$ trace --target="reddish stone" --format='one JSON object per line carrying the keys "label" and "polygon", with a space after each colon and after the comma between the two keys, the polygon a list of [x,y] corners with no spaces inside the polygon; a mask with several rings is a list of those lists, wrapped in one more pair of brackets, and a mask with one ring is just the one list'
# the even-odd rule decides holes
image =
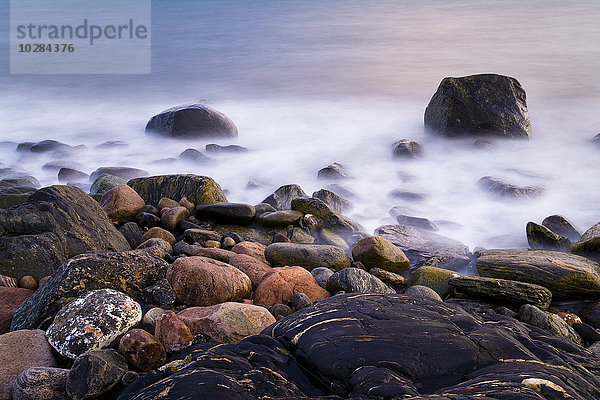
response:
{"label": "reddish stone", "polygon": [[132,188],[125,184],[124,184],[111,189],[103,194],[101,200],[101,205],[111,220],[117,222],[132,220],[141,209],[145,206],[145,201]]}
{"label": "reddish stone", "polygon": [[331,296],[325,289],[318,285],[311,273],[302,267],[293,266],[273,268],[265,275],[255,290],[253,300],[255,304],[263,304],[270,306],[280,303],[285,303],[292,300],[294,293],[304,293],[314,302]]}
{"label": "reddish stone", "polygon": [[193,336],[188,326],[172,311],[168,310],[163,313],[158,317],[156,319],[155,336],[162,344],[167,353],[174,353],[182,350],[190,346],[193,340]]}
{"label": "reddish stone", "polygon": [[161,342],[154,336],[142,329],[132,329],[121,338],[119,345],[119,351],[131,365],[142,371],[148,371],[164,364],[166,360],[166,352]]}
{"label": "reddish stone", "polygon": [[9,332],[13,316],[14,309],[26,299],[34,293],[34,291],[29,289],[21,288],[0,286],[0,335]]}
{"label": "reddish stone", "polygon": [[264,252],[266,248],[266,246],[260,243],[247,241],[243,241],[235,245],[231,250],[235,253],[241,254],[245,254],[251,256],[260,260],[263,262],[267,263]]}
{"label": "reddish stone", "polygon": [[145,241],[138,246],[135,250],[142,250],[151,254],[158,257],[163,258],[168,254],[173,255],[173,249],[171,245],[166,241],[162,239],[156,238],[152,238]]}
{"label": "reddish stone", "polygon": [[154,238],[162,239],[168,242],[172,246],[176,244],[176,239],[173,234],[166,230],[162,228],[158,227],[154,227],[148,230],[141,238],[139,243],[142,243],[149,239]]}
{"label": "reddish stone", "polygon": [[249,277],[252,283],[253,290],[255,289],[266,274],[271,271],[272,267],[268,264],[263,262],[258,259],[248,255],[244,254],[237,254],[229,260],[229,263],[243,272]]}
{"label": "reddish stone", "polygon": [[239,270],[231,265],[205,257],[195,256],[178,258],[167,271],[167,277],[175,292],[177,301],[190,306],[207,306],[230,301],[236,301],[248,297],[251,289],[251,281],[249,277]]}
{"label": "reddish stone", "polygon": [[230,302],[207,307],[190,307],[177,314],[190,328],[193,334],[201,333],[211,341],[215,341],[221,343],[237,343],[246,337],[260,333],[264,329],[276,322],[274,317],[266,308],[258,306],[246,304]]}

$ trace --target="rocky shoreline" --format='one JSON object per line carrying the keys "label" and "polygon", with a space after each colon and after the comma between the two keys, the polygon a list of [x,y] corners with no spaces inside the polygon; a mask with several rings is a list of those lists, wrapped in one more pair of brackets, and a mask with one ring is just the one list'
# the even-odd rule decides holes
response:
{"label": "rocky shoreline", "polygon": [[[283,185],[257,205],[229,202],[219,183],[210,177],[185,174],[148,176],[141,170],[119,167],[101,168],[89,176],[61,167],[59,179],[90,179],[89,194],[74,185],[57,185],[36,189],[32,179],[3,180],[0,230],[0,399],[345,399],[600,399],[600,222],[582,233],[563,216],[553,215],[524,227],[530,249],[469,249],[459,241],[437,234],[434,222],[392,209],[397,225],[381,225],[372,235],[343,214],[353,206],[341,190],[322,189],[308,196],[298,184]],[[426,128],[446,136],[488,136],[530,137],[531,131],[523,90],[515,79],[494,75],[444,79],[425,114]],[[147,130],[169,136],[237,135],[237,127],[224,115],[206,106],[172,108],[152,118]],[[502,198],[529,198],[541,194],[541,188],[517,186],[492,177],[482,177],[481,187]],[[420,144],[403,139],[393,145],[393,157],[419,158]],[[336,162],[317,172],[319,179],[334,181],[347,173]],[[21,144],[21,151],[61,150],[60,142]],[[393,195],[404,202],[420,201],[418,193],[398,192]],[[212,147],[212,151],[239,151],[242,147]]]}

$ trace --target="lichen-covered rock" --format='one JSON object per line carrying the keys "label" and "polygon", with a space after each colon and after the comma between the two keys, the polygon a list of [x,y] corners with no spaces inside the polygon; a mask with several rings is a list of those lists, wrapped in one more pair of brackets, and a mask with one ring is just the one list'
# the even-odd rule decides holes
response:
{"label": "lichen-covered rock", "polygon": [[533,305],[529,304],[524,304],[519,310],[519,317],[521,321],[551,332],[564,337],[572,341],[576,344],[583,346],[583,342],[581,338],[574,329],[569,326],[570,325],[557,315],[549,312],[544,311]]}
{"label": "lichen-covered rock", "polygon": [[530,198],[539,196],[544,192],[543,188],[535,186],[518,186],[496,177],[486,176],[481,178],[477,183],[479,187],[493,195],[494,195],[500,198]]}
{"label": "lichen-covered rock", "polygon": [[261,202],[269,204],[277,210],[287,210],[291,209],[291,203],[293,199],[301,197],[307,197],[306,193],[302,189],[299,185],[295,184],[291,184],[279,187],[275,192]]}
{"label": "lichen-covered rock", "polygon": [[39,330],[21,330],[0,335],[0,399],[5,400],[11,400],[12,387],[15,380],[21,372],[32,367],[55,367],[57,364],[51,348],[43,331]]}
{"label": "lichen-covered rock", "polygon": [[428,266],[421,266],[414,271],[411,276],[409,282],[409,286],[419,285],[426,286],[434,290],[443,298],[447,297],[451,291],[451,287],[449,283],[451,278],[461,276],[462,275],[450,270]]}
{"label": "lichen-covered rock", "polygon": [[19,278],[26,275],[31,275],[38,279],[51,274],[66,260],[79,254],[94,250],[105,250],[122,251],[129,250],[130,246],[121,233],[117,231],[99,204],[80,189],[72,186],[50,186],[37,191],[18,207],[10,210],[0,210],[0,273]]}
{"label": "lichen-covered rock", "polygon": [[326,245],[314,245],[290,243],[274,243],[266,247],[265,256],[269,264],[275,267],[290,266],[301,266],[309,270],[319,267],[326,267],[337,271],[349,267],[351,263],[351,259],[342,248],[336,246]]}
{"label": "lichen-covered rock", "polygon": [[195,104],[177,106],[166,110],[152,117],[147,124],[145,128],[146,132],[156,133],[164,136],[178,138],[198,138],[217,137],[232,138],[237,137],[238,133],[237,128],[231,119],[221,112],[214,109],[206,105]]}
{"label": "lichen-covered rock", "polygon": [[166,353],[164,348],[160,341],[153,335],[142,329],[131,329],[120,339],[119,346],[119,351],[131,365],[141,371],[148,371],[164,364],[166,360]]}
{"label": "lichen-covered rock", "polygon": [[98,397],[105,394],[118,384],[128,369],[126,361],[118,352],[113,349],[104,349],[102,350],[94,350],[87,352],[76,358],[71,369],[68,374],[66,387],[68,395],[74,400],[80,400]]}
{"label": "lichen-covered rock", "polygon": [[24,371],[18,376],[13,385],[13,390],[12,394],[13,400],[71,400],[66,391],[66,387],[69,370],[60,368],[50,367],[32,367]]}
{"label": "lichen-covered rock", "polygon": [[411,269],[414,270],[421,266],[426,265],[447,269],[455,270],[459,270],[469,265],[471,260],[469,256],[469,249],[463,244],[455,240],[434,233],[421,230],[411,226],[397,225],[385,225],[375,229],[375,235],[383,237],[402,250],[410,262]]}
{"label": "lichen-covered rock", "polygon": [[576,241],[580,239],[582,235],[578,228],[575,227],[569,220],[564,217],[560,215],[552,215],[547,217],[542,221],[542,225],[544,226],[554,233],[558,235],[563,236],[572,241]]}
{"label": "lichen-covered rock", "polygon": [[570,299],[600,296],[600,265],[586,258],[560,252],[541,250],[501,249],[503,250],[484,250],[477,261],[477,268],[480,276],[486,277],[512,280],[536,284],[545,287],[551,291],[554,299]]}
{"label": "lichen-covered rock", "polygon": [[38,328],[46,328],[51,322],[56,313],[65,305],[87,292],[98,289],[108,288],[125,293],[136,301],[144,302],[144,289],[153,285],[165,276],[168,265],[164,260],[150,255],[135,251],[126,252],[92,252],[75,257],[66,262],[31,296],[15,309],[11,330]]}
{"label": "lichen-covered rock", "polygon": [[184,321],[193,334],[201,333],[210,341],[214,341],[220,343],[237,343],[246,337],[260,333],[264,329],[276,321],[269,311],[264,307],[248,304],[230,302],[226,302],[217,305],[206,307],[190,307],[178,313],[179,318]]}
{"label": "lichen-covered rock", "polygon": [[218,203],[214,204],[196,205],[195,216],[200,220],[207,220],[222,224],[247,225],[253,221],[256,214],[257,213],[253,205],[241,203]]}
{"label": "lichen-covered rock", "polygon": [[329,293],[317,284],[313,276],[306,269],[296,266],[274,268],[267,274],[262,279],[255,291],[253,299],[255,304],[263,304],[269,306],[290,301],[295,293],[304,293],[314,302],[330,296]]}
{"label": "lichen-covered rock", "polygon": [[101,204],[104,210],[112,221],[119,223],[126,221],[132,220],[141,209],[144,208],[145,204],[144,200],[130,187],[124,184],[109,190],[102,195]]}
{"label": "lichen-covered rock", "polygon": [[176,175],[164,175],[133,179],[127,183],[149,204],[156,205],[162,197],[167,197],[179,201],[181,198],[186,197],[195,204],[207,204],[223,202],[227,202],[226,197],[218,183],[209,177],[187,174],[180,174]]}
{"label": "lichen-covered rock", "polygon": [[158,315],[155,321],[155,336],[161,343],[167,353],[173,353],[178,352],[188,347],[192,344],[194,338],[192,333],[188,326],[171,310],[168,310]]}
{"label": "lichen-covered rock", "polygon": [[100,289],[86,293],[61,309],[46,332],[50,344],[62,355],[73,359],[89,350],[98,349],[110,346],[115,340],[141,321],[142,313],[140,305],[128,296],[120,292],[110,289]]}
{"label": "lichen-covered rock", "polygon": [[493,74],[482,74],[456,78],[452,77],[444,78],[429,103],[425,111],[424,124],[427,129],[445,136],[454,137],[477,135],[513,137],[521,137],[528,138],[531,134],[531,126],[527,109],[525,92],[518,81],[511,77]]}
{"label": "lichen-covered rock", "polygon": [[546,310],[549,306],[553,295],[549,290],[542,286],[533,284],[502,279],[467,276],[460,276],[449,279],[449,284],[456,290],[473,298],[497,302],[504,305],[509,304],[520,306],[524,304],[530,304]]}
{"label": "lichen-covered rock", "polygon": [[327,286],[328,292],[333,293],[341,291],[348,293],[396,293],[395,290],[391,289],[379,279],[365,271],[357,268],[349,267],[335,273],[328,279]]}
{"label": "lichen-covered rock", "polygon": [[536,224],[531,221],[527,223],[526,232],[529,245],[531,249],[553,250],[560,251],[566,251],[570,244],[570,242],[568,238],[558,235],[546,227],[545,226]]}
{"label": "lichen-covered rock", "polygon": [[177,258],[168,271],[166,276],[175,292],[177,301],[190,306],[207,306],[229,301],[236,301],[248,297],[252,286],[250,278],[238,269],[229,264],[201,256]]}
{"label": "lichen-covered rock", "polygon": [[352,248],[352,255],[354,260],[362,262],[367,268],[380,268],[392,272],[401,272],[409,269],[409,260],[402,251],[388,240],[379,236],[367,236],[359,240]]}
{"label": "lichen-covered rock", "polygon": [[569,253],[577,254],[600,262],[600,222],[590,228],[583,234],[579,240],[571,244],[571,245],[568,249]]}

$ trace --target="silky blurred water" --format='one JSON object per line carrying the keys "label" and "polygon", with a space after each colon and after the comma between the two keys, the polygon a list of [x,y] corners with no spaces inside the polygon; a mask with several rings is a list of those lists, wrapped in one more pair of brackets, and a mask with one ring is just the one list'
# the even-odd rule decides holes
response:
{"label": "silky blurred water", "polygon": [[[0,28],[2,62],[0,108],[0,140],[18,142],[52,139],[86,148],[60,155],[15,153],[13,145],[0,146],[2,166],[34,175],[45,185],[57,183],[56,171],[41,170],[43,164],[57,158],[78,163],[81,170],[89,173],[101,166],[128,166],[142,168],[153,174],[186,172],[212,176],[228,191],[228,200],[257,203],[282,184],[300,183],[308,194],[328,184],[316,179],[317,170],[335,161],[345,165],[351,178],[341,183],[357,193],[350,215],[370,231],[382,224],[394,222],[388,211],[392,206],[405,206],[409,214],[440,221],[441,232],[470,246],[501,247],[525,246],[525,224],[555,213],[563,214],[584,230],[600,220],[599,168],[600,148],[589,141],[600,129],[600,26],[600,4],[596,1],[507,1],[494,3],[486,1],[292,1],[196,1],[172,0],[152,2],[152,75],[9,75],[8,70],[8,11]],[[442,78],[476,73],[499,73],[516,77],[526,89],[534,136],[530,141],[496,141],[490,150],[473,149],[473,140],[448,140],[423,134],[423,111]],[[196,165],[189,161],[166,161],[190,147],[202,150],[209,141],[178,141],[146,136],[143,129],[149,117],[176,104],[204,102],[228,114],[239,128],[239,138],[232,142],[251,149],[247,154],[214,156],[210,165]],[[499,201],[484,194],[475,183],[488,174],[519,184],[544,186],[544,197],[521,201]],[[392,160],[391,143],[402,138],[417,140],[424,148],[424,158],[416,161]],[[396,188],[425,193],[426,200],[417,204],[389,198],[388,193]],[[124,140],[130,146],[102,150],[94,146],[109,140]],[[245,189],[248,181],[262,182],[263,188]],[[2,10],[8,10],[8,1],[1,0]]]}

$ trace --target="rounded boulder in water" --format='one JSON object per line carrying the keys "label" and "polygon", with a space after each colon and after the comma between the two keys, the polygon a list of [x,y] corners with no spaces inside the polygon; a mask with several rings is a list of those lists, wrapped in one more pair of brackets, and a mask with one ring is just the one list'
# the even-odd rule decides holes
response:
{"label": "rounded boulder in water", "polygon": [[156,133],[165,136],[177,138],[192,138],[217,137],[234,138],[238,136],[238,132],[237,128],[231,119],[224,114],[208,106],[199,104],[177,106],[166,110],[152,117],[146,126],[146,132]]}
{"label": "rounded boulder in water", "polygon": [[101,289],[86,293],[62,308],[46,332],[49,342],[61,355],[71,358],[75,358],[89,350],[98,349],[110,346],[113,341],[133,327],[141,320],[142,314],[140,305],[128,296],[120,292],[110,289]]}

